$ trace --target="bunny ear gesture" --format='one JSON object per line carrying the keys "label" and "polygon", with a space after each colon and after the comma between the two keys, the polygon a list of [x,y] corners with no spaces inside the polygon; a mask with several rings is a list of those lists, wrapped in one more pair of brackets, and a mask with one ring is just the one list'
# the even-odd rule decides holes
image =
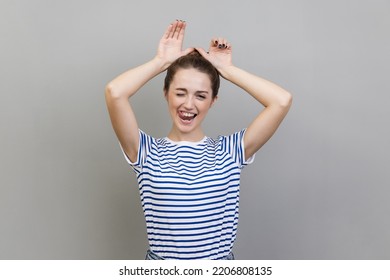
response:
{"label": "bunny ear gesture", "polygon": [[223,70],[224,68],[232,65],[232,48],[230,43],[224,38],[220,37],[216,37],[211,40],[208,53],[202,48],[196,48],[196,50],[214,66],[219,72],[223,76],[224,71]]}
{"label": "bunny ear gesture", "polygon": [[182,41],[184,38],[185,30],[186,26],[186,22],[182,20],[176,20],[176,21],[170,24],[166,30],[165,35],[164,33],[163,39],[165,36],[165,39],[174,38]]}
{"label": "bunny ear gesture", "polygon": [[186,26],[186,22],[181,20],[176,20],[168,26],[164,34],[160,40],[157,52],[157,57],[163,60],[168,66],[174,61],[178,58],[189,53],[195,49],[191,48],[187,48],[186,50],[182,50]]}
{"label": "bunny ear gesture", "polygon": [[222,50],[227,49],[231,49],[231,45],[227,41],[225,38],[214,38],[211,40],[210,47],[211,48],[216,48]]}

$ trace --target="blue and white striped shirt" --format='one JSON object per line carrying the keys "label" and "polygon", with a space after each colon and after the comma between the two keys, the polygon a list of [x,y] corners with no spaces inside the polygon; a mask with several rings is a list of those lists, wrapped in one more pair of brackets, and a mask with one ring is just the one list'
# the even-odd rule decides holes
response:
{"label": "blue and white striped shirt", "polygon": [[148,239],[151,250],[165,259],[222,259],[231,252],[236,237],[239,212],[239,191],[241,170],[246,165],[253,162],[254,156],[245,161],[243,138],[245,130],[233,134],[229,136],[220,136],[216,139],[206,137],[199,142],[174,142],[167,138],[153,138],[140,130],[140,141],[137,160],[133,164],[125,154],[126,159],[135,172],[137,177],[142,205],[146,221]]}

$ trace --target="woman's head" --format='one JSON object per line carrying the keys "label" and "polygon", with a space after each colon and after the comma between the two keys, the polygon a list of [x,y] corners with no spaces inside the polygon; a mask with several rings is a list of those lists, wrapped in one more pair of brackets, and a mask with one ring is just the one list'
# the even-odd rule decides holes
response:
{"label": "woman's head", "polygon": [[180,140],[195,141],[201,139],[204,135],[201,126],[209,110],[217,99],[218,92],[220,81],[218,72],[210,63],[197,52],[193,52],[185,56],[181,57],[177,60],[168,68],[167,75],[165,79],[164,88],[165,97],[167,101],[169,112],[173,122],[173,126],[169,136],[173,140]]}
{"label": "woman's head", "polygon": [[213,100],[217,97],[220,85],[220,77],[218,72],[212,64],[203,57],[201,56],[199,52],[195,50],[189,54],[179,58],[175,61],[168,67],[167,72],[164,83],[164,90],[165,94],[167,94],[172,81],[178,70],[183,69],[188,69],[193,68],[205,74],[209,77],[211,83],[212,95]]}

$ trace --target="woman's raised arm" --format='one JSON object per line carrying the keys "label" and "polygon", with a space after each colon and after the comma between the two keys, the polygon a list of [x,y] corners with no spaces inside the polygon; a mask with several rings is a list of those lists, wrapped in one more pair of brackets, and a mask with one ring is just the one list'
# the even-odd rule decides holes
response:
{"label": "woman's raised arm", "polygon": [[[232,49],[230,44],[223,38],[214,38],[211,42],[209,53],[200,48],[196,48],[202,55],[211,62],[225,79],[235,84],[247,92],[264,107],[248,127],[244,137],[245,154],[246,160],[254,154],[271,138],[288,112],[291,105],[292,99],[291,94],[282,88],[275,84],[262,78],[247,72],[233,65],[232,60]],[[237,111],[244,110],[244,108],[237,108]]]}
{"label": "woman's raised arm", "polygon": [[123,149],[131,161],[135,162],[137,157],[139,142],[138,124],[132,108],[129,102],[129,98],[135,94],[141,87],[154,77],[168,68],[171,63],[179,57],[193,51],[192,47],[183,51],[182,46],[184,38],[186,23],[178,20],[169,25],[159,43],[156,56],[151,60],[118,76],[107,85],[105,91],[106,102],[113,128]]}

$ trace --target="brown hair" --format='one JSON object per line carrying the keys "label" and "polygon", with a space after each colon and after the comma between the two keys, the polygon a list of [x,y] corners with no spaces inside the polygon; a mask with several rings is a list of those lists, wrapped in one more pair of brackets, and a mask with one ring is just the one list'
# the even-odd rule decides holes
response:
{"label": "brown hair", "polygon": [[199,71],[208,75],[210,79],[211,83],[212,93],[212,97],[213,99],[217,96],[220,85],[220,79],[219,74],[215,67],[207,60],[196,50],[188,54],[179,58],[175,61],[168,67],[166,76],[164,82],[164,92],[167,93],[169,89],[171,83],[177,71],[181,69],[186,69],[193,68]]}

